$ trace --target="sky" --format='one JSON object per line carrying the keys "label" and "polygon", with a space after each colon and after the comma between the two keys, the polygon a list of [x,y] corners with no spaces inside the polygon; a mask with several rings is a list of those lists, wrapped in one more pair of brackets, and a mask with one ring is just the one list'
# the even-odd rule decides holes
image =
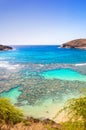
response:
{"label": "sky", "polygon": [[23,44],[32,45],[53,44],[51,45],[64,43],[71,40],[81,38],[86,38],[86,0],[0,0],[0,44],[15,45],[23,45]]}

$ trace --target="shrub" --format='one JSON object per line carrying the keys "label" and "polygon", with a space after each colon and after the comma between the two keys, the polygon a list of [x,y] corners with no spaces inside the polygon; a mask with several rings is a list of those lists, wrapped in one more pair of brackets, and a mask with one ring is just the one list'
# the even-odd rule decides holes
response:
{"label": "shrub", "polygon": [[66,123],[66,127],[68,127],[65,129],[70,130],[70,129],[73,130],[70,128],[74,128],[74,127],[78,129],[80,126],[81,128],[81,130],[86,130],[86,96],[82,96],[84,97],[70,99],[68,102],[67,100],[67,102],[63,109],[62,108],[56,116],[60,113],[64,111],[65,112],[66,112],[69,119],[69,122]]}
{"label": "shrub", "polygon": [[77,121],[79,122],[65,122],[61,124],[62,126],[62,130],[86,130],[84,126],[83,122]]}
{"label": "shrub", "polygon": [[72,99],[67,102],[66,107],[64,107],[66,111],[67,110],[69,115],[71,115],[71,119],[76,120],[74,121],[82,119],[81,120],[84,122],[86,122],[86,96],[78,98],[76,98]]}
{"label": "shrub", "polygon": [[11,103],[9,99],[5,98],[0,98],[0,120],[6,121],[4,122],[8,124],[10,123],[11,124],[15,124],[21,121],[22,121],[23,117],[23,115],[22,111],[17,108],[13,105]]}

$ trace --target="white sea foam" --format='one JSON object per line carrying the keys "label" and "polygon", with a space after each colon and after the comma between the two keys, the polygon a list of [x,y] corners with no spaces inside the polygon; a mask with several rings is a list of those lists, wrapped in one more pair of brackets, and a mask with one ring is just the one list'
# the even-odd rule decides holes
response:
{"label": "white sea foam", "polygon": [[43,64],[39,64],[40,68],[41,67],[45,66]]}
{"label": "white sea foam", "polygon": [[86,64],[86,63],[83,63],[79,64],[75,64],[75,66],[85,66]]}
{"label": "white sea foam", "polygon": [[19,64],[14,65],[9,63],[10,62],[5,61],[1,61],[3,62],[0,62],[0,68],[3,68],[11,70],[12,69],[13,70],[19,68]]}

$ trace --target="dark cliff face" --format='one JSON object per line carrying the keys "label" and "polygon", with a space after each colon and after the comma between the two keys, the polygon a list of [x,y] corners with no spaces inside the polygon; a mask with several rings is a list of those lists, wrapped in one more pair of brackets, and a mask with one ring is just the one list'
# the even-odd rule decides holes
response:
{"label": "dark cliff face", "polygon": [[7,50],[12,50],[13,48],[9,46],[1,45],[0,46],[0,51]]}
{"label": "dark cliff face", "polygon": [[77,40],[73,40],[68,42],[61,45],[62,48],[73,48],[86,49],[86,39],[75,39]]}

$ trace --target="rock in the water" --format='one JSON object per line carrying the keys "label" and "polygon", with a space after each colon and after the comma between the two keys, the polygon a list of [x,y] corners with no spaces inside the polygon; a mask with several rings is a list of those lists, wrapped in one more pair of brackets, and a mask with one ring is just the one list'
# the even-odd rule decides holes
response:
{"label": "rock in the water", "polygon": [[75,39],[77,40],[73,40],[68,42],[61,45],[62,48],[73,48],[86,49],[86,39]]}
{"label": "rock in the water", "polygon": [[1,45],[0,46],[0,51],[7,50],[12,50],[13,48],[9,46]]}

